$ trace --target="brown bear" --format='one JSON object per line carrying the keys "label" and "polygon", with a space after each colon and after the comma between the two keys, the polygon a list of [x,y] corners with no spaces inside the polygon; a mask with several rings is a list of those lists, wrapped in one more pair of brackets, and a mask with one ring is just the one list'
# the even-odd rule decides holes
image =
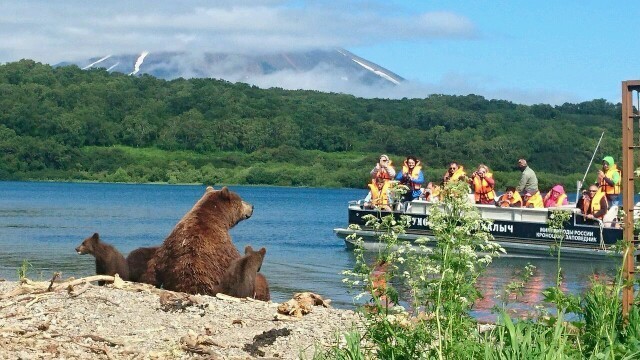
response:
{"label": "brown bear", "polygon": [[[234,245],[228,231],[239,222],[250,217],[253,212],[253,206],[243,201],[240,196],[224,187],[220,191],[208,187],[203,196],[193,207],[178,223],[148,263],[147,270],[140,280],[168,290],[197,294],[215,295],[223,275],[233,260],[240,258],[240,254]],[[265,279],[261,290],[268,291],[268,286]],[[268,297],[264,292],[261,296]]]}
{"label": "brown bear", "polygon": [[139,282],[142,275],[146,272],[147,266],[148,261],[152,258],[158,248],[159,247],[142,247],[132,251],[127,255],[126,260],[128,266],[129,272],[129,280],[135,282]]}
{"label": "brown bear", "polygon": [[[111,245],[108,244],[101,241],[98,233],[95,233],[86,239],[75,249],[79,255],[90,254],[95,257],[96,269],[96,275],[109,275],[113,276],[117,273],[122,280],[129,280],[129,270],[125,259],[122,254]],[[106,281],[99,281],[99,285],[104,285]]]}
{"label": "brown bear", "polygon": [[256,277],[261,267],[266,251],[264,247],[255,252],[251,246],[245,246],[245,256],[231,262],[230,266],[225,272],[220,282],[219,291],[224,294],[240,298],[251,297],[255,296]]}

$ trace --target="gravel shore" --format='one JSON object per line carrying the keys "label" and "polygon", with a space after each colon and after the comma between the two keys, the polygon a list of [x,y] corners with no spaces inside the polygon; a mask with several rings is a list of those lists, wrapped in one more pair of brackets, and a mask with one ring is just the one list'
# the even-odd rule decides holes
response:
{"label": "gravel shore", "polygon": [[301,317],[282,315],[277,310],[279,304],[254,300],[181,294],[157,289],[147,285],[119,281],[103,287],[77,279],[73,282],[20,282],[0,281],[0,359],[250,359],[254,358],[311,359],[317,346],[328,346],[336,343],[337,333],[361,325],[361,317],[353,311],[314,306],[312,312]]}

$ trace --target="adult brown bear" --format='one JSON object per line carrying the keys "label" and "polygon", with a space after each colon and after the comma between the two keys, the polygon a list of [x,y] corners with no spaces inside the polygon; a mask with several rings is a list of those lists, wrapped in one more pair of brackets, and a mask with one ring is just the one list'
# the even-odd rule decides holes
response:
{"label": "adult brown bear", "polygon": [[[178,223],[148,263],[147,270],[140,280],[168,290],[197,294],[215,295],[223,275],[233,260],[240,258],[240,254],[232,242],[228,231],[239,222],[250,217],[253,212],[253,206],[243,201],[240,196],[224,187],[219,191],[208,187],[203,196]],[[269,300],[268,285],[262,275],[260,280],[256,280],[256,299]]]}
{"label": "adult brown bear", "polygon": [[[90,254],[95,257],[96,269],[96,274],[101,275],[109,275],[113,276],[117,273],[122,280],[129,280],[129,272],[126,260],[121,253],[112,246],[101,241],[98,233],[94,233],[92,236],[87,238],[75,249],[79,255]],[[99,281],[98,285],[104,285],[105,281]]]}

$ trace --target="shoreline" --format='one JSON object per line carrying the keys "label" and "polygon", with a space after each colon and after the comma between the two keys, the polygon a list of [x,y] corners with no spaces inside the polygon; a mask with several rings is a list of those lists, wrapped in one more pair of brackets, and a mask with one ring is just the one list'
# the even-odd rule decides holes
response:
{"label": "shoreline", "polygon": [[126,359],[143,358],[148,359],[237,358],[241,359],[261,357],[289,359],[312,358],[317,346],[324,347],[334,345],[338,338],[337,334],[362,325],[361,316],[353,311],[315,306],[309,314],[299,317],[278,314],[278,303],[218,296],[190,295],[157,289],[149,285],[121,281],[118,277],[113,284],[97,286],[87,282],[90,277],[63,283],[22,281],[0,281],[0,358],[37,358]]}

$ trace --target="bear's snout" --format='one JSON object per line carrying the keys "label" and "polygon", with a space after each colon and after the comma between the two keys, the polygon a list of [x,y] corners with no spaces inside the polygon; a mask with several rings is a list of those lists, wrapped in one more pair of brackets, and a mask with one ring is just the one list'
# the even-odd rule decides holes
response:
{"label": "bear's snout", "polygon": [[251,217],[254,210],[254,206],[253,205],[243,201],[242,204],[242,219],[247,219]]}
{"label": "bear's snout", "polygon": [[83,251],[85,250],[83,249],[82,245],[77,247],[76,246],[75,250],[79,255],[83,255],[84,253]]}

